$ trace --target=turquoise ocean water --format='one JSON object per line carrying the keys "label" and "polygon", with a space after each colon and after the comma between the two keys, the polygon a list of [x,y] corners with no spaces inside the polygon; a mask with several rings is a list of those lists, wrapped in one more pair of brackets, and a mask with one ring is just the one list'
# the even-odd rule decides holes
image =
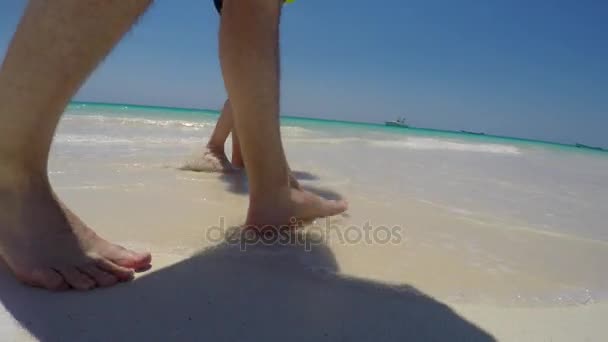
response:
{"label": "turquoise ocean water", "polygon": [[[473,142],[495,144],[512,144],[526,148],[544,148],[558,151],[582,153],[608,157],[608,152],[589,149],[582,149],[572,145],[559,143],[521,138],[489,135],[477,135],[459,132],[425,128],[410,127],[406,128],[390,127],[380,123],[367,123],[288,116],[281,116],[282,125],[290,125],[313,129],[324,129],[339,133],[341,131],[355,132],[360,131],[381,133],[398,134],[421,137],[467,140]],[[93,113],[106,116],[134,118],[141,117],[153,119],[180,120],[190,120],[194,121],[207,120],[215,120],[220,112],[215,110],[165,107],[124,104],[118,104],[87,102],[72,102],[68,108],[69,113],[75,115],[89,115]]]}

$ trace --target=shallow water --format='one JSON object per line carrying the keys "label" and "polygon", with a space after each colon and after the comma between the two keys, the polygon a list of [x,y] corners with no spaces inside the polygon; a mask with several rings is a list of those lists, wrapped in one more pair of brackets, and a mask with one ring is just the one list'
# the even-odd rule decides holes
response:
{"label": "shallow water", "polygon": [[[516,305],[539,305],[586,304],[600,300],[608,293],[608,275],[599,270],[608,260],[608,229],[604,215],[608,210],[608,154],[539,142],[427,130],[389,128],[381,126],[295,118],[283,118],[282,133],[292,168],[299,171],[303,182],[330,195],[347,197],[351,203],[349,215],[331,220],[344,232],[349,226],[361,227],[366,223],[402,228],[402,238],[398,244],[368,243],[342,243],[333,236],[325,236],[345,274],[397,284],[413,284],[434,295],[452,300],[498,302]],[[54,145],[50,167],[52,178],[61,193],[76,188],[93,192],[108,187],[119,193],[143,188],[149,191],[162,182],[177,182],[187,196],[198,196],[185,188],[194,183],[221,190],[216,176],[180,172],[163,167],[176,166],[189,155],[197,152],[206,141],[217,119],[217,112],[78,103],[70,106],[60,125]],[[244,204],[244,195],[240,193],[238,202]],[[217,191],[213,195],[229,201]],[[233,219],[241,219],[244,213],[240,212]]]}

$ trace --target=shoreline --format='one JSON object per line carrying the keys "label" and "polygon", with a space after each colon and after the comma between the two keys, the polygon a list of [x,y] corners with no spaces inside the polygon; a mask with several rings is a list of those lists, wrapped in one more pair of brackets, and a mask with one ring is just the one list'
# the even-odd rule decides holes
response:
{"label": "shoreline", "polygon": [[[318,118],[295,115],[281,115],[281,119],[295,120],[305,122],[309,122],[327,124],[342,124],[354,126],[359,126],[363,128],[388,129],[395,133],[403,133],[412,132],[446,134],[458,138],[481,139],[486,138],[503,140],[504,142],[545,145],[549,147],[563,148],[576,150],[594,154],[607,152],[607,150],[580,149],[580,142],[576,142],[568,143],[521,137],[509,136],[497,134],[472,135],[468,133],[463,133],[462,128],[446,129],[440,129],[424,127],[409,127],[406,129],[391,127],[386,127],[382,122],[366,122],[339,120]],[[202,113],[219,115],[219,109],[210,109],[181,107],[159,106],[136,104],[109,103],[103,102],[71,101],[68,107],[81,105],[94,106],[125,107],[153,110],[165,110],[178,112],[195,113]]]}

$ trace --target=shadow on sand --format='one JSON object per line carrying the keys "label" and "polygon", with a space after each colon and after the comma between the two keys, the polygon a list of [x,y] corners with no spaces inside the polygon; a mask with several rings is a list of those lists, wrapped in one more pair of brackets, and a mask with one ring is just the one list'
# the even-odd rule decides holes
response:
{"label": "shadow on sand", "polygon": [[302,171],[292,170],[291,172],[293,176],[297,179],[301,181],[315,181],[320,179],[318,176],[307,171]]}
{"label": "shadow on sand", "polygon": [[42,341],[109,341],[113,340],[178,341],[381,341],[494,341],[493,337],[461,317],[445,305],[407,286],[396,287],[370,281],[349,278],[336,274],[339,270],[333,254],[325,244],[309,245],[303,233],[296,233],[301,242],[278,246],[249,245],[245,252],[238,243],[223,243],[167,268],[156,270],[130,283],[86,293],[69,292],[53,293],[21,286],[4,269],[0,273],[0,299],[8,311],[32,335]]}
{"label": "shadow on sand", "polygon": [[[236,194],[248,194],[248,184],[246,174],[243,172],[235,172],[233,173],[222,173],[219,177],[227,186],[227,190]],[[319,196],[326,199],[335,200],[343,199],[342,195],[332,190],[326,188],[318,187],[307,184],[300,184],[302,188]],[[292,175],[299,181],[304,181],[319,180],[319,177],[313,174],[303,171],[292,171]]]}

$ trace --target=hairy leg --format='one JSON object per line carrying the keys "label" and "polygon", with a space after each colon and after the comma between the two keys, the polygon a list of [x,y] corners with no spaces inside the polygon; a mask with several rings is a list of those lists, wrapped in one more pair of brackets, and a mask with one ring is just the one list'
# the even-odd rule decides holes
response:
{"label": "hairy leg", "polygon": [[133,269],[146,267],[150,262],[150,255],[133,252],[103,240],[59,201],[52,189],[47,176],[47,163],[50,146],[58,121],[68,102],[90,73],[127,31],[149,4],[150,0],[94,0],[84,1],[62,0],[31,0],[14,37],[0,72],[0,186],[0,254],[19,280],[34,286],[56,289],[71,287],[84,290],[99,286],[109,286],[132,277]]}

